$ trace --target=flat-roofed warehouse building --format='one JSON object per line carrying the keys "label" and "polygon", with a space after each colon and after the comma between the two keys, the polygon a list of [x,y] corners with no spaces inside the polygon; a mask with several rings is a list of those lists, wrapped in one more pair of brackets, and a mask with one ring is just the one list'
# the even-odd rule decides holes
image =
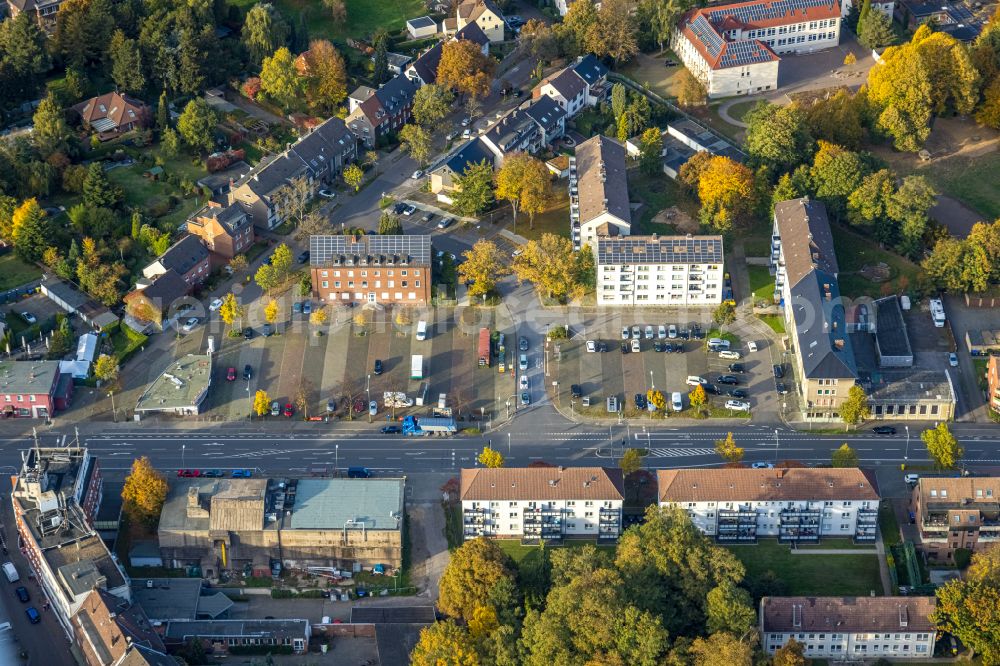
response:
{"label": "flat-roofed warehouse building", "polygon": [[874,301],[874,310],[875,344],[879,367],[911,367],[914,362],[914,356],[909,340],[907,330],[898,297],[896,295]]}
{"label": "flat-roofed warehouse building", "polygon": [[248,565],[255,571],[270,573],[272,559],[279,561],[286,567],[326,566],[349,569],[355,563],[367,568],[379,563],[394,568],[402,565],[403,518],[405,478],[379,478],[374,479],[197,479],[178,481],[171,488],[161,514],[158,533],[161,556],[165,565],[171,567],[200,566],[206,578],[215,578],[221,570],[241,570]]}
{"label": "flat-roofed warehouse building", "polygon": [[937,633],[930,616],[936,608],[936,597],[763,597],[760,603],[760,633],[766,654],[772,655],[792,638],[804,646],[804,657],[811,659],[828,659],[840,662],[850,661],[857,663],[880,658],[894,661],[901,659],[928,659],[932,655]]}
{"label": "flat-roofed warehouse building", "polygon": [[136,414],[171,413],[182,415],[197,415],[211,385],[212,371],[212,357],[208,354],[203,355],[189,354],[171,363],[147,388],[140,397],[135,408]]}

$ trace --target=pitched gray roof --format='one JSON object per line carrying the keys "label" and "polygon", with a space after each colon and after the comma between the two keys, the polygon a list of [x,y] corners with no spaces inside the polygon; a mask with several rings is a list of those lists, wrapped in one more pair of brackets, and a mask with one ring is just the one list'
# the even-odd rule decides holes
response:
{"label": "pitched gray roof", "polygon": [[578,186],[580,206],[580,222],[582,226],[607,211],[626,222],[631,222],[626,172],[625,149],[619,142],[599,134],[578,145],[575,150],[578,176]]}
{"label": "pitched gray roof", "polygon": [[183,275],[208,258],[209,252],[197,235],[188,235],[170,246],[158,259],[165,270],[175,270],[178,274]]}
{"label": "pitched gray roof", "polygon": [[774,208],[786,269],[787,279],[792,286],[814,269],[819,269],[836,277],[839,270],[835,253],[831,229],[825,206],[822,202],[804,197],[776,203]]}
{"label": "pitched gray roof", "polygon": [[[337,265],[351,265],[346,262],[358,264],[363,261],[374,262],[381,260],[388,262],[394,260],[412,265],[430,265],[432,256],[431,237],[427,235],[367,235],[358,237],[339,235],[312,235],[310,239],[310,265],[318,267]],[[340,260],[346,263],[339,264]]]}
{"label": "pitched gray roof", "polygon": [[603,77],[607,76],[608,70],[593,54],[589,54],[580,60],[577,64],[573,66],[573,71],[585,81],[589,85],[593,85]]}
{"label": "pitched gray roof", "polygon": [[169,270],[154,279],[152,283],[141,292],[148,298],[154,301],[159,300],[161,309],[166,309],[173,301],[182,297],[188,293],[189,286],[179,274],[173,270]]}
{"label": "pitched gray roof", "polygon": [[462,175],[470,165],[482,163],[485,160],[488,164],[493,164],[493,154],[480,138],[476,138],[471,140],[454,153],[451,156],[442,166],[448,168],[455,174]]}
{"label": "pitched gray roof", "polygon": [[482,46],[489,43],[489,39],[477,23],[471,22],[455,33],[455,39],[467,40]]}
{"label": "pitched gray roof", "polygon": [[890,633],[934,632],[935,628],[930,617],[936,607],[936,597],[907,596],[907,597],[764,597],[761,601],[762,626],[764,632],[791,633],[795,632]]}
{"label": "pitched gray roof", "polygon": [[550,97],[543,96],[528,107],[524,113],[533,120],[547,133],[552,132],[558,125],[559,121],[565,118],[566,112],[561,106]]}
{"label": "pitched gray roof", "polygon": [[442,54],[442,43],[439,42],[419,56],[412,64],[411,66],[416,72],[425,84],[431,84],[435,82],[437,77],[437,70]]}
{"label": "pitched gray roof", "polygon": [[585,80],[576,73],[573,68],[567,67],[554,77],[548,80],[547,83],[557,90],[562,96],[569,100],[574,98],[587,88]]}

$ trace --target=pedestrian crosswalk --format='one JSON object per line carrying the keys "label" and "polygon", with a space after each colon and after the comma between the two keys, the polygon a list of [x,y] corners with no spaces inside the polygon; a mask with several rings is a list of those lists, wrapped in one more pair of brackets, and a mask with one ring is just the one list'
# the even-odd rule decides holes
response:
{"label": "pedestrian crosswalk", "polygon": [[694,457],[698,456],[715,455],[716,453],[715,448],[685,448],[653,448],[649,449],[648,456],[658,458]]}

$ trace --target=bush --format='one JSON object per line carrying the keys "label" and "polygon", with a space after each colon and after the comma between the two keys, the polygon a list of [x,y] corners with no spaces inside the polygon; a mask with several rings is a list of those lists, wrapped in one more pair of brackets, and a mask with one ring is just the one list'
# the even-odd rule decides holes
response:
{"label": "bush", "polygon": [[245,582],[247,587],[258,588],[268,588],[273,587],[273,579],[269,577],[255,577],[252,576],[246,577]]}
{"label": "bush", "polygon": [[965,569],[970,564],[972,556],[972,551],[968,549],[959,548],[954,551],[954,562],[959,569]]}
{"label": "bush", "polygon": [[559,325],[558,327],[551,329],[548,334],[548,338],[551,340],[559,340],[568,339],[568,333],[565,327]]}
{"label": "bush", "polygon": [[272,599],[289,599],[297,596],[293,590],[287,589],[271,589],[271,595]]}

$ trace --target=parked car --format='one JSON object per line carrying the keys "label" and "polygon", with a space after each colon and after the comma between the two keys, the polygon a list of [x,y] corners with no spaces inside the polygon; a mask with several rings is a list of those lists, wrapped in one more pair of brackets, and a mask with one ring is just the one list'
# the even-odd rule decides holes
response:
{"label": "parked car", "polygon": [[244,368],[243,375],[243,379],[248,382],[252,377],[252,367],[250,364],[246,364]]}
{"label": "parked car", "polygon": [[676,324],[671,324],[668,329],[668,338],[672,339],[676,339],[678,336],[678,330]]}
{"label": "parked car", "polygon": [[235,367],[228,367],[226,375],[226,380],[231,382],[236,380],[237,375]]}
{"label": "parked car", "polygon": [[252,470],[244,469],[239,469],[237,470],[233,470],[231,474],[231,478],[252,478]]}
{"label": "parked car", "polygon": [[624,340],[628,340],[629,338],[629,328],[626,326],[621,328],[621,339]]}
{"label": "parked car", "polygon": [[679,343],[670,343],[666,343],[665,351],[669,353],[680,353],[684,351],[683,345]]}
{"label": "parked car", "polygon": [[528,351],[529,347],[529,343],[527,338],[523,336],[519,336],[519,351],[524,352]]}
{"label": "parked car", "polygon": [[21,312],[20,315],[28,324],[33,324],[37,323],[37,318],[32,314],[28,312]]}
{"label": "parked car", "polygon": [[331,413],[336,410],[336,401],[332,398],[327,400],[326,406],[327,412]]}
{"label": "parked car", "polygon": [[220,470],[214,469],[216,470],[207,470],[202,472],[202,477],[209,478],[222,478],[225,474]]}
{"label": "parked car", "polygon": [[427,212],[421,219],[421,223],[430,223],[436,216],[435,214],[431,212]]}
{"label": "parked car", "polygon": [[522,406],[527,406],[531,404],[530,392],[525,391],[521,393],[520,398],[520,402]]}
{"label": "parked car", "polygon": [[721,384],[731,385],[735,385],[739,384],[739,379],[734,375],[721,375],[717,377],[716,381]]}
{"label": "parked car", "polygon": [[641,393],[636,393],[634,396],[634,403],[637,409],[641,411],[646,409],[648,405],[647,397]]}
{"label": "parked car", "polygon": [[582,395],[582,390],[581,386],[577,384],[573,384],[571,387],[571,397],[575,399],[579,399]]}
{"label": "parked car", "polygon": [[22,586],[16,588],[15,593],[17,597],[22,603],[26,603],[30,600],[30,596],[26,587]]}
{"label": "parked car", "polygon": [[41,617],[39,613],[36,608],[32,607],[28,607],[25,612],[29,620],[33,624],[37,624],[41,621]]}
{"label": "parked car", "polygon": [[631,339],[631,351],[637,353],[641,351],[640,343],[639,339]]}
{"label": "parked car", "polygon": [[281,408],[279,402],[273,401],[271,405],[270,415],[275,417],[280,415]]}
{"label": "parked car", "polygon": [[406,204],[401,202],[397,202],[393,207],[393,212],[397,215],[403,214],[404,210],[406,210],[407,206]]}
{"label": "parked car", "polygon": [[402,211],[403,216],[411,216],[418,209],[413,205],[407,205]]}
{"label": "parked car", "polygon": [[726,403],[726,408],[730,410],[739,411],[750,411],[750,406],[749,402],[737,400],[728,400]]}
{"label": "parked car", "polygon": [[786,385],[781,382],[776,382],[776,392],[780,395],[784,395],[788,393],[788,389]]}
{"label": "parked car", "polygon": [[769,462],[754,462],[751,466],[752,469],[774,469],[774,464]]}
{"label": "parked car", "polygon": [[336,197],[336,193],[334,191],[327,189],[320,189],[318,193],[321,197],[325,198],[332,199]]}
{"label": "parked car", "polygon": [[629,342],[625,341],[622,341],[620,346],[622,354],[629,353],[630,351],[630,347]]}
{"label": "parked car", "polygon": [[703,385],[709,383],[705,379],[699,376],[688,376],[685,383],[689,386],[694,386]]}
{"label": "parked car", "polygon": [[654,330],[651,325],[647,325],[644,331],[644,335],[645,339],[649,340],[654,338]]}
{"label": "parked car", "polygon": [[420,179],[424,174],[425,173],[421,170],[416,170],[411,176],[411,178],[415,180]]}
{"label": "parked car", "polygon": [[747,391],[743,389],[734,389],[727,391],[727,394],[732,397],[740,399],[745,399],[749,397],[749,395]]}
{"label": "parked car", "polygon": [[704,389],[706,393],[714,395],[722,395],[722,390],[713,384],[709,383],[703,385],[703,389]]}
{"label": "parked car", "polygon": [[182,327],[182,331],[186,333],[190,333],[199,323],[200,319],[196,317],[192,317],[187,319]]}
{"label": "parked car", "polygon": [[368,405],[369,416],[373,416],[377,415],[378,411],[378,404],[376,400],[371,400]]}
{"label": "parked car", "polygon": [[756,352],[758,351],[758,347],[756,342],[754,341],[748,341],[747,343],[747,347],[749,352]]}
{"label": "parked car", "polygon": [[596,342],[593,340],[588,340],[586,343],[586,351],[590,353],[595,353],[597,350]]}
{"label": "parked car", "polygon": [[248,340],[252,339],[253,335],[253,329],[250,327],[245,327],[243,331],[243,335],[244,339]]}
{"label": "parked car", "polygon": [[365,467],[348,467],[348,478],[370,478],[374,475],[371,470]]}
{"label": "parked car", "polygon": [[709,351],[717,352],[729,349],[731,345],[730,341],[722,338],[712,338],[708,340],[707,344]]}
{"label": "parked car", "polygon": [[283,416],[291,418],[294,414],[294,406],[290,403],[286,403],[283,410]]}
{"label": "parked car", "polygon": [[391,425],[389,426],[384,426],[380,429],[382,434],[400,434],[402,429],[398,426]]}
{"label": "parked car", "polygon": [[784,377],[784,370],[782,364],[774,364],[773,367],[773,373],[775,378],[780,379]]}
{"label": "parked car", "polygon": [[719,358],[727,360],[738,360],[741,358],[741,354],[737,351],[733,350],[724,350],[719,352]]}
{"label": "parked car", "polygon": [[310,250],[302,250],[297,257],[298,263],[303,264],[307,263],[310,258]]}
{"label": "parked car", "polygon": [[658,341],[653,344],[653,348],[655,352],[667,352],[669,346],[668,343]]}
{"label": "parked car", "polygon": [[633,325],[631,329],[631,338],[637,340],[641,338],[641,330],[639,325]]}
{"label": "parked car", "polygon": [[261,331],[262,336],[267,337],[271,336],[273,332],[273,327],[269,324],[263,324]]}
{"label": "parked car", "polygon": [[529,381],[527,375],[521,374],[519,378],[519,387],[521,390],[525,390],[529,388]]}
{"label": "parked car", "polygon": [[437,227],[439,229],[445,229],[451,225],[454,221],[454,219],[450,217],[446,217],[438,222]]}
{"label": "parked car", "polygon": [[209,308],[210,311],[214,312],[220,309],[224,301],[220,298],[216,298],[211,301]]}
{"label": "parked car", "polygon": [[661,340],[667,338],[667,330],[665,326],[659,325],[657,329],[657,338]]}
{"label": "parked car", "polygon": [[527,355],[523,353],[519,355],[519,370],[524,371],[528,369],[528,362]]}
{"label": "parked car", "polygon": [[678,412],[683,411],[683,403],[682,394],[679,392],[673,392],[671,396],[671,403],[673,411]]}
{"label": "parked car", "polygon": [[293,314],[301,314],[303,310],[303,306],[302,302],[295,301],[292,306],[292,310]]}
{"label": "parked car", "polygon": [[607,343],[602,341],[598,341],[597,348],[598,352],[604,353],[609,351],[609,348]]}
{"label": "parked car", "polygon": [[744,374],[746,370],[742,363],[733,363],[729,364],[728,368],[730,372],[738,374]]}
{"label": "parked car", "polygon": [[957,355],[953,352],[948,354],[949,365],[952,367],[957,367],[959,364]]}
{"label": "parked car", "polygon": [[375,359],[374,366],[373,370],[375,375],[382,375],[384,367],[381,359]]}
{"label": "parked car", "polygon": [[302,303],[302,312],[305,316],[311,314],[312,308],[311,301],[307,300]]}
{"label": "parked car", "polygon": [[897,429],[893,426],[881,425],[873,428],[872,431],[877,434],[884,435],[896,435]]}
{"label": "parked car", "polygon": [[182,469],[177,471],[177,477],[182,478],[197,478],[201,476],[200,470],[190,469]]}

